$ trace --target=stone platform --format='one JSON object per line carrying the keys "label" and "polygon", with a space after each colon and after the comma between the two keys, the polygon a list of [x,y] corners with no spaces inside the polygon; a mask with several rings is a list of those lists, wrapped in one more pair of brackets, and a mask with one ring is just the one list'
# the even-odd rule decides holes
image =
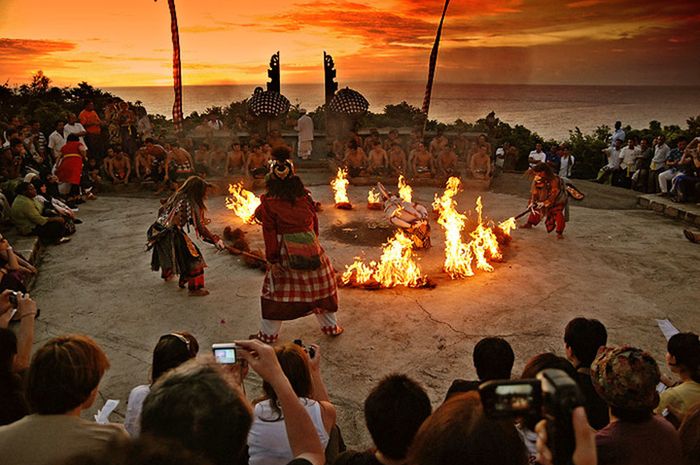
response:
{"label": "stone platform", "polygon": [[667,197],[662,197],[656,194],[645,194],[638,196],[637,203],[639,207],[648,209],[656,212],[668,217],[680,220],[688,223],[692,225],[700,227],[700,206],[694,203],[678,203],[673,201]]}

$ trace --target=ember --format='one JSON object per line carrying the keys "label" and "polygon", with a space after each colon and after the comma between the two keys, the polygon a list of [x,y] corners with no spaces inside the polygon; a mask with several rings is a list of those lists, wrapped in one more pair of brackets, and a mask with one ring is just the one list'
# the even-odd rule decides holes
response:
{"label": "ember", "polygon": [[349,183],[347,176],[347,170],[340,168],[338,168],[337,176],[331,182],[331,186],[334,192],[334,199],[336,208],[343,209],[351,209],[352,206],[347,195],[347,187]]}
{"label": "ember", "polygon": [[225,199],[226,207],[231,210],[246,223],[251,224],[255,224],[255,211],[262,201],[253,193],[244,189],[242,182],[236,183],[238,184],[229,185],[229,192],[230,196]]}

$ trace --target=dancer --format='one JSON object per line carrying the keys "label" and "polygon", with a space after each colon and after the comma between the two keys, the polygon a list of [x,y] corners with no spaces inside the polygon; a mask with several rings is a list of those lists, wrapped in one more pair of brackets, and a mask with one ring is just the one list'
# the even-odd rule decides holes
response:
{"label": "dancer", "polygon": [[161,270],[161,277],[166,281],[170,281],[178,273],[180,289],[188,286],[190,296],[204,296],[209,294],[204,284],[204,270],[206,264],[200,250],[184,231],[193,225],[197,234],[206,242],[213,244],[221,251],[225,248],[223,241],[207,229],[206,225],[209,221],[203,216],[206,209],[204,202],[207,198],[207,191],[212,186],[197,176],[192,176],[186,180],[171,197],[160,207],[158,219],[149,229],[147,233],[148,240],[147,250],[153,249],[151,265],[153,271]]}
{"label": "dancer", "polygon": [[338,336],[344,331],[337,323],[335,314],[338,304],[335,272],[318,239],[319,230],[314,201],[299,177],[295,175],[293,166],[289,159],[292,152],[286,147],[278,147],[273,152],[273,162],[266,183],[268,192],[261,196],[261,204],[254,215],[262,224],[267,259],[269,264],[265,277],[261,296],[262,318],[261,328],[256,337],[266,343],[276,342],[283,321],[294,319],[315,313],[324,334]]}
{"label": "dancer", "polygon": [[531,188],[531,194],[530,203],[531,213],[524,228],[531,228],[539,223],[544,215],[546,217],[545,222],[547,232],[551,232],[556,226],[557,238],[562,239],[566,221],[568,201],[568,194],[563,180],[553,172],[551,167],[545,163],[538,163],[531,169],[534,175],[534,177]]}

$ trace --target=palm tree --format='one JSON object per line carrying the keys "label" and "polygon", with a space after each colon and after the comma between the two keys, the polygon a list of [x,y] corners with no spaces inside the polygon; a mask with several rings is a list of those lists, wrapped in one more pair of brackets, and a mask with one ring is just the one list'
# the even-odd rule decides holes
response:
{"label": "palm tree", "polygon": [[179,39],[179,32],[176,13],[175,0],[168,0],[168,4],[171,18],[171,30],[173,49],[173,81],[175,97],[173,108],[173,120],[176,132],[181,132],[183,128],[182,92],[181,71],[180,46]]}

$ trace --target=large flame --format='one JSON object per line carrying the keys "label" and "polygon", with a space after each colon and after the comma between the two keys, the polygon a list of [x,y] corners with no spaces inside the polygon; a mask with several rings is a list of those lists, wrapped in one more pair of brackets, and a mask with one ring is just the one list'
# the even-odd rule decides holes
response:
{"label": "large flame", "polygon": [[338,167],[337,177],[331,181],[331,187],[333,188],[334,194],[335,204],[348,204],[350,203],[349,199],[347,195],[347,187],[349,183],[347,176],[347,170]]}
{"label": "large flame", "polygon": [[403,175],[400,175],[398,179],[398,184],[399,196],[403,201],[411,203],[412,201],[412,187],[407,184],[405,179]]}
{"label": "large flame", "polygon": [[[449,177],[446,188],[441,198],[436,195],[433,207],[439,214],[438,222],[443,228],[445,232],[445,254],[444,269],[452,279],[462,278],[474,275],[474,268],[490,272],[494,270],[488,260],[497,261],[502,259],[499,241],[492,223],[484,223],[482,215],[483,205],[480,197],[476,200],[477,226],[469,235],[469,242],[465,242],[462,237],[467,218],[464,214],[457,212],[457,203],[453,200],[461,188],[461,181],[455,177]],[[515,220],[511,218],[497,225],[503,235],[508,236],[515,227]]]}
{"label": "large flame", "polygon": [[375,189],[377,188],[373,188],[368,191],[368,204],[378,204],[382,203],[382,197],[380,193]]}
{"label": "large flame", "polygon": [[341,279],[344,285],[371,286],[377,286],[385,288],[389,288],[401,285],[409,287],[421,287],[426,285],[428,281],[426,276],[422,274],[420,267],[413,255],[413,242],[401,231],[397,231],[393,237],[383,246],[383,251],[378,264],[375,260],[366,265],[361,259],[356,258],[354,263],[346,267]]}
{"label": "large flame", "polygon": [[253,193],[244,189],[242,181],[238,183],[231,185],[228,188],[230,196],[225,199],[226,207],[231,210],[246,223],[253,224],[255,221],[254,215],[257,208],[261,203],[260,199]]}

